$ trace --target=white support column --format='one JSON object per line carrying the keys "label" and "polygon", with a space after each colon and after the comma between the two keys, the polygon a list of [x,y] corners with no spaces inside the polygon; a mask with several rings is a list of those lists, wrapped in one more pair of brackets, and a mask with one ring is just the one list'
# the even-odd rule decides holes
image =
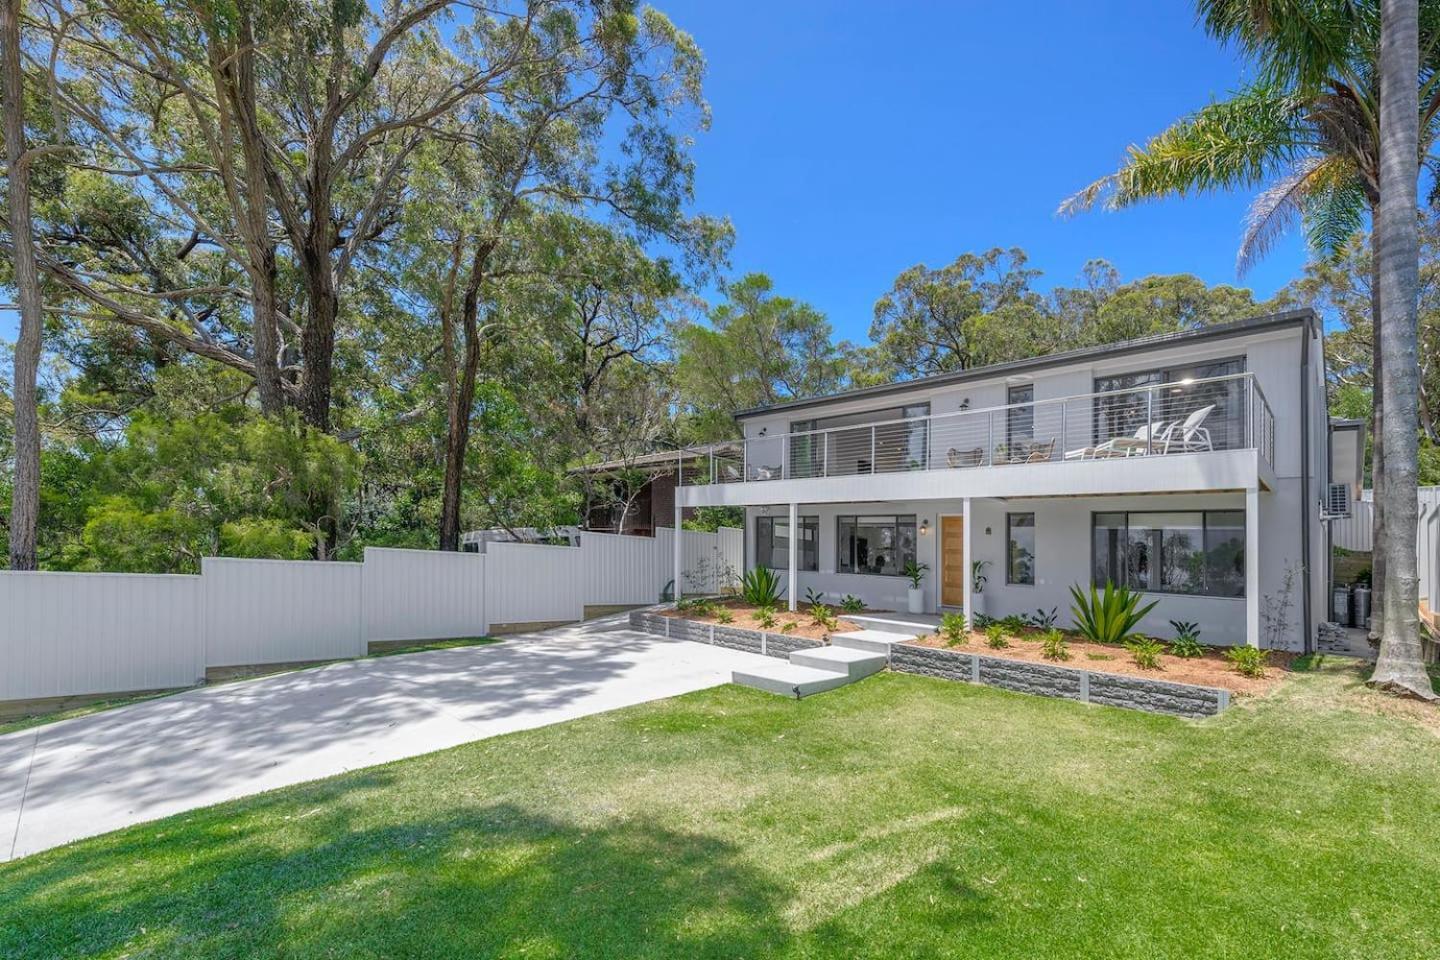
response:
{"label": "white support column", "polygon": [[797,502],[790,502],[789,507],[788,550],[788,582],[787,586],[788,602],[788,610],[793,611],[797,610],[798,577],[798,543],[799,539],[798,518],[798,506]]}
{"label": "white support column", "polygon": [[1259,488],[1246,489],[1245,512],[1245,525],[1246,541],[1245,545],[1246,605],[1246,644],[1258,647],[1260,636],[1260,570],[1259,547],[1260,543],[1259,522]]}
{"label": "white support column", "polygon": [[681,598],[681,584],[683,568],[683,533],[682,526],[683,508],[677,499],[674,510],[674,526],[673,559],[674,570],[673,597],[678,602]]}
{"label": "white support column", "polygon": [[963,591],[962,596],[966,629],[973,629],[974,624],[972,599],[973,587],[973,578],[970,572],[973,568],[972,547],[972,521],[971,498],[967,497],[963,499],[963,540],[964,568],[962,572],[963,580]]}

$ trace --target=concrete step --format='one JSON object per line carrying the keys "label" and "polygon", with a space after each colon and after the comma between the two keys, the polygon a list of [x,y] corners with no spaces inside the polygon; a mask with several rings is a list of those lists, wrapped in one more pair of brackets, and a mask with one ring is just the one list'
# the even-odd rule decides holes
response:
{"label": "concrete step", "polygon": [[790,662],[795,665],[823,670],[843,671],[853,680],[863,678],[884,668],[887,661],[885,654],[854,648],[830,646],[820,648],[793,651],[790,655]]}
{"label": "concrete step", "polygon": [[919,631],[912,633],[905,633],[873,629],[863,629],[830,635],[830,641],[834,647],[851,649],[881,654],[888,656],[891,647],[896,643],[913,640]]}
{"label": "concrete step", "polygon": [[851,681],[849,673],[834,670],[800,666],[776,660],[774,664],[733,671],[732,683],[795,698],[799,698],[843,686]]}

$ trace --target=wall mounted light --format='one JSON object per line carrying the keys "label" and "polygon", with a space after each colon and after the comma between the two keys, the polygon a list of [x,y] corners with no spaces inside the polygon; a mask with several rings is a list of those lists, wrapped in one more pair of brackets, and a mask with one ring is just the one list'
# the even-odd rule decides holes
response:
{"label": "wall mounted light", "polygon": [[920,525],[919,532],[921,536],[927,536],[929,533],[929,523],[928,518],[923,518]]}

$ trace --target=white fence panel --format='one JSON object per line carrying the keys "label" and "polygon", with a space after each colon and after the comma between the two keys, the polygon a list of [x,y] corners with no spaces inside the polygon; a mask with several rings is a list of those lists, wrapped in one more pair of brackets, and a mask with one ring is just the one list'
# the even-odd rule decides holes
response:
{"label": "white fence panel", "polygon": [[379,548],[365,548],[363,576],[364,628],[366,641],[449,639],[484,635],[488,627],[485,618],[485,556],[475,553]]}
{"label": "white fence panel", "polygon": [[202,562],[202,578],[205,586],[206,664],[211,667],[337,659],[362,655],[366,652],[362,626],[362,564],[356,563],[205,558]]}
{"label": "white fence panel", "polygon": [[655,603],[673,574],[673,556],[670,551],[673,540],[668,536],[649,537],[583,532],[580,538],[580,547],[583,554],[585,583],[584,602],[588,605],[639,605]]}
{"label": "white fence panel", "polygon": [[1373,503],[1367,500],[1358,500],[1351,503],[1351,512],[1349,517],[1330,521],[1333,545],[1350,551],[1368,552],[1372,550],[1373,525]]}
{"label": "white fence panel", "polygon": [[1421,502],[1417,534],[1417,552],[1420,600],[1426,601],[1427,606],[1433,613],[1440,604],[1440,503],[1429,503]]}
{"label": "white fence panel", "polygon": [[585,600],[584,549],[577,547],[495,542],[485,544],[485,608],[489,624],[553,621],[578,621],[582,619]]}
{"label": "white fence panel", "polygon": [[18,700],[86,694],[125,692],[191,685],[204,675],[201,578],[192,576],[0,571],[0,700]]}
{"label": "white fence panel", "polygon": [[743,574],[745,569],[744,558],[744,530],[739,528],[721,527],[717,530],[720,551],[728,572],[733,570],[734,585],[738,585],[739,579]]}

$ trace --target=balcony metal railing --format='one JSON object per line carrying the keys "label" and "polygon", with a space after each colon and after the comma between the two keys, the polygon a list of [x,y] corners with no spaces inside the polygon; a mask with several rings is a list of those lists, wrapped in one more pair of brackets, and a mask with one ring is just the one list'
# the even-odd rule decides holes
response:
{"label": "balcony metal railing", "polygon": [[1132,388],[911,418],[750,438],[718,450],[677,452],[681,485],[832,477],[1085,460],[1103,460],[1254,448],[1271,464],[1274,459],[1274,416],[1253,373],[1153,384]]}

